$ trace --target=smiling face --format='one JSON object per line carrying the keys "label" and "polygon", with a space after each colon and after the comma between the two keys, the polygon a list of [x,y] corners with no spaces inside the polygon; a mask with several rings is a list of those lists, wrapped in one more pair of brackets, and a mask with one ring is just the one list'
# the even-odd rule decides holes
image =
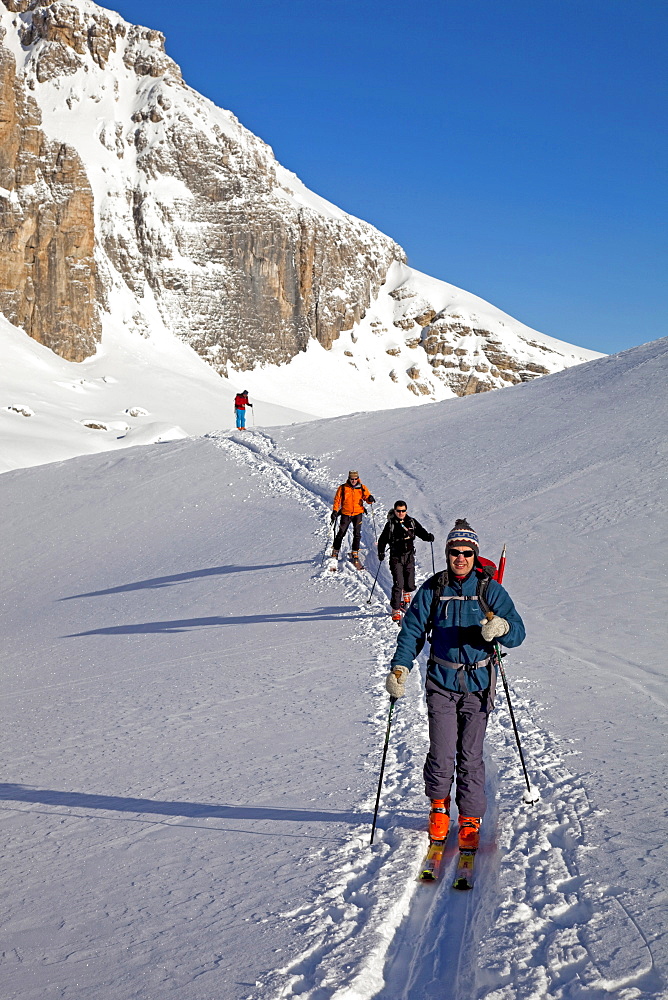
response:
{"label": "smiling face", "polygon": [[407,511],[406,505],[401,505],[399,506],[395,506],[394,509],[395,514],[401,521],[405,518]]}
{"label": "smiling face", "polygon": [[469,542],[453,542],[448,549],[448,553],[449,567],[456,576],[463,577],[467,575],[473,568],[475,557],[475,551]]}

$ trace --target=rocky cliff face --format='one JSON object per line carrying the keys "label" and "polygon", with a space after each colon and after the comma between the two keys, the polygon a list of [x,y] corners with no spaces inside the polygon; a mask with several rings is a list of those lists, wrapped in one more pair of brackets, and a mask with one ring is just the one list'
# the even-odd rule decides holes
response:
{"label": "rocky cliff face", "polygon": [[[276,161],[270,148],[227,113],[187,87],[176,64],[164,52],[164,37],[156,31],[134,26],[87,0],[0,0],[0,310],[15,324],[65,358],[79,361],[94,353],[106,320],[147,337],[163,327],[189,343],[220,373],[289,361],[315,341],[328,350],[343,334],[350,335],[349,363],[361,371],[381,341],[384,346],[380,377],[421,398],[482,391],[565,367],[564,352],[527,330],[510,348],[501,322],[485,323],[474,313],[443,304],[443,291],[409,281],[387,283],[389,270],[404,266],[405,254],[394,241],[313,194]],[[353,346],[363,326],[367,333],[364,359]],[[391,310],[378,305],[389,293]]]}
{"label": "rocky cliff face", "polygon": [[[74,3],[39,0],[2,0],[5,9],[3,50],[3,131],[13,138],[2,149],[4,229],[13,234],[3,247],[0,262],[0,309],[14,322],[67,358],[79,360],[92,352],[101,332],[96,307],[110,308],[109,291],[119,277],[138,302],[133,321],[141,332],[151,328],[143,301],[149,293],[167,327],[188,341],[216,367],[248,368],[257,362],[286,362],[315,338],[325,347],[362,317],[382,283],[390,262],[404,257],[400,248],[373,228],[304,193],[298,181],[277,164],[270,149],[234,119],[185,86],[178,68],[164,53],[164,38],[158,32],[132,26],[86,0]],[[53,133],[82,135],[89,122],[98,148],[83,140],[85,165],[67,142],[49,142],[40,131],[40,105]]]}
{"label": "rocky cliff face", "polygon": [[[11,322],[24,328],[34,338],[70,360],[80,361],[93,352],[101,331],[96,306],[96,267],[94,257],[95,238],[92,191],[83,165],[75,150],[65,142],[49,141],[42,130],[40,108],[17,76],[15,58],[0,44],[0,309]],[[0,26],[0,42],[4,29]]]}

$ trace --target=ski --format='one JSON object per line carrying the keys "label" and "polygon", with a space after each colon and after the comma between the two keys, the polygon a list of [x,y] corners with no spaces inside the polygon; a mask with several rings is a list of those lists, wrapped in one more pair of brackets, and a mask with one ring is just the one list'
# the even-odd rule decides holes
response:
{"label": "ski", "polygon": [[459,890],[469,890],[473,888],[474,884],[474,867],[476,851],[468,849],[460,849],[459,854],[459,858],[452,888]]}
{"label": "ski", "polygon": [[431,842],[421,865],[418,877],[418,881],[430,882],[437,881],[440,875],[440,870],[445,848],[446,840],[436,840]]}

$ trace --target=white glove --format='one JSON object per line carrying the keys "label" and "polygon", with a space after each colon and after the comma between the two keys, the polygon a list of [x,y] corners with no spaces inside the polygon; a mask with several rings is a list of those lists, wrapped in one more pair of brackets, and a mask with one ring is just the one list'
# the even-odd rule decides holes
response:
{"label": "white glove", "polygon": [[487,642],[491,642],[495,639],[503,636],[508,633],[510,627],[508,623],[504,618],[495,615],[490,619],[485,620],[482,624],[482,633],[483,639]]}
{"label": "white glove", "polygon": [[406,681],[409,675],[409,671],[407,667],[401,665],[397,665],[391,670],[386,679],[386,689],[390,696],[394,698],[399,698],[405,694],[405,687]]}

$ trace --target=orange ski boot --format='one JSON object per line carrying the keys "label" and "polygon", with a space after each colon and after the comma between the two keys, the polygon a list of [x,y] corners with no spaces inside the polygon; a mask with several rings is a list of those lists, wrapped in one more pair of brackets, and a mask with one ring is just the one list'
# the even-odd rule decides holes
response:
{"label": "orange ski boot", "polygon": [[479,845],[481,819],[476,817],[469,817],[459,815],[459,828],[458,845],[460,850],[476,850]]}
{"label": "orange ski boot", "polygon": [[429,816],[429,833],[430,841],[438,841],[446,839],[449,827],[449,822],[450,796],[445,799],[441,799],[431,800],[431,808]]}

